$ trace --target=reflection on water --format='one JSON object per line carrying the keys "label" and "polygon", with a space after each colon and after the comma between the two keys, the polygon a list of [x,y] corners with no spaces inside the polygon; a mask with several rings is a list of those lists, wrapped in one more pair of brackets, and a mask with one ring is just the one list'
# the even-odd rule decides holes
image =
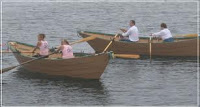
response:
{"label": "reflection on water", "polygon": [[[23,93],[24,96],[30,97],[29,96],[32,90],[33,90],[35,95],[31,96],[32,101],[27,101],[26,97],[23,99],[25,97],[20,98],[21,101],[22,99],[24,100],[24,104],[22,105],[32,105],[30,104],[39,105],[47,104],[44,102],[49,102],[47,103],[51,105],[56,105],[60,100],[62,104],[73,105],[83,105],[81,104],[87,105],[91,103],[91,102],[95,105],[105,105],[105,104],[109,98],[109,94],[106,90],[105,86],[103,84],[100,80],[95,80],[77,79],[59,76],[51,76],[44,74],[29,72],[22,68],[20,68],[12,74],[13,78],[17,78],[17,81],[13,82],[3,83],[4,87],[8,87],[12,85],[16,85],[16,83],[20,82],[20,86],[16,86],[21,88],[20,89],[17,94]],[[9,96],[3,98],[3,100],[9,101]],[[13,96],[12,94],[12,97],[20,97],[16,95]],[[6,93],[8,91],[6,90],[2,90]],[[52,99],[57,99],[55,103],[54,104],[55,101]]]}
{"label": "reflection on water", "polygon": [[[27,71],[22,68],[15,69],[11,71],[4,74],[3,81],[3,100],[6,105],[140,105],[145,102],[147,105],[151,105],[152,101],[156,105],[161,105],[180,104],[177,102],[181,102],[183,104],[187,104],[187,101],[196,101],[196,94],[194,93],[196,89],[196,60],[187,59],[182,57],[177,59],[169,58],[154,57],[151,64],[148,57],[142,59],[117,59],[111,60],[100,80],[94,80],[76,79],[67,77],[57,76],[51,76],[44,74],[39,73],[35,73]],[[181,100],[186,100],[186,102],[182,102]],[[137,100],[134,102],[131,100]]]}

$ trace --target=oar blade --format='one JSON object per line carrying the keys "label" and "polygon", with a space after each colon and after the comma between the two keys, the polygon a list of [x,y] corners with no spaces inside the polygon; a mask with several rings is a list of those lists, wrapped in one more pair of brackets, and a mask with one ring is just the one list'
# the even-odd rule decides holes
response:
{"label": "oar blade", "polygon": [[69,45],[77,44],[76,43],[84,42],[88,41],[93,40],[97,37],[95,36],[89,36],[91,37],[87,37],[75,42],[73,42]]}
{"label": "oar blade", "polygon": [[140,57],[140,55],[132,54],[115,54],[113,55],[117,58],[121,58],[134,59],[139,59]]}
{"label": "oar blade", "polygon": [[3,73],[13,69],[17,67],[18,66],[13,66],[11,67],[10,67],[2,69],[2,71],[0,73]]}
{"label": "oar blade", "polygon": [[182,35],[178,35],[174,36],[175,38],[184,37],[198,37],[198,34],[184,34]]}

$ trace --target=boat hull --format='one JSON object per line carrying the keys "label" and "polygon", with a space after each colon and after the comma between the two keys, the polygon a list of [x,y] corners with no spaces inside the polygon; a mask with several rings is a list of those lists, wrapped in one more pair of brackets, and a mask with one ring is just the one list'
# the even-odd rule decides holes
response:
{"label": "boat hull", "polygon": [[[197,56],[197,45],[198,39],[185,39],[187,40],[183,40],[175,42],[170,43],[156,42],[155,39],[152,43],[152,55],[155,56]],[[150,53],[150,43],[148,42],[139,42],[133,43],[135,42],[130,42],[114,41],[108,50],[109,51],[113,51],[114,53],[121,54],[132,54],[149,55]],[[91,36],[96,36],[97,38],[88,42],[89,45],[98,53],[98,52],[102,52],[108,43],[113,39],[113,35],[89,33],[81,32],[78,34],[84,38]],[[141,39],[141,41],[149,41],[146,39]]]}
{"label": "boat hull", "polygon": [[[36,60],[30,63],[23,65],[24,68],[29,71],[42,73],[50,75],[66,76],[71,77],[89,79],[100,79],[100,78],[104,71],[109,61],[109,57],[108,53],[103,53],[101,54],[88,56],[72,58],[70,59],[42,59]],[[21,64],[22,63],[33,59],[32,57],[28,57],[19,53],[16,53],[15,51],[14,55],[19,63]]]}

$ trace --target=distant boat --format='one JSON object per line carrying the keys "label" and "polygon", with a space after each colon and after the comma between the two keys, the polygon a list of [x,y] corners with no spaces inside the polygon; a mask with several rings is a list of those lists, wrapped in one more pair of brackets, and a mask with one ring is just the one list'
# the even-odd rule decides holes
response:
{"label": "distant boat", "polygon": [[[49,58],[42,59],[36,60],[30,63],[23,65],[24,68],[29,71],[43,73],[51,75],[56,75],[72,77],[78,78],[91,79],[100,79],[100,78],[104,71],[109,61],[110,53],[91,54],[81,53],[74,53],[75,57],[76,58],[66,59],[58,58],[62,56],[61,55],[59,52],[58,54],[54,54],[49,56]],[[28,53],[27,51],[29,51],[33,50],[34,47],[31,45],[23,43],[10,41],[12,42],[8,42],[9,45],[11,50],[20,64],[27,61],[34,59],[34,57],[32,57],[32,53]],[[38,51],[40,50],[35,50]],[[22,52],[25,51],[27,52]]]}
{"label": "distant boat", "polygon": [[[180,35],[176,37],[174,42],[166,43],[165,43],[161,40],[153,39],[152,42],[152,55],[155,56],[197,56],[197,44],[199,39],[197,39],[198,34],[189,34],[183,37]],[[150,52],[149,51],[150,46],[148,37],[140,37],[140,38],[139,42],[129,42],[119,41],[119,38],[116,38],[108,50],[108,51],[112,51],[117,54],[134,54],[145,55],[149,55]],[[79,31],[78,34],[84,38],[92,36],[96,36],[96,39],[87,42],[97,53],[99,52],[102,52],[106,45],[114,38],[114,34],[109,34],[94,32],[83,31]]]}

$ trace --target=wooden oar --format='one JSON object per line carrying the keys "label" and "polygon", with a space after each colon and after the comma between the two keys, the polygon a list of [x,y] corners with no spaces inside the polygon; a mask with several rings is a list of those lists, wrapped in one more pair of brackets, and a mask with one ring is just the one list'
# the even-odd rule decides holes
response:
{"label": "wooden oar", "polygon": [[184,37],[197,37],[199,35],[197,34],[185,34],[181,35],[177,35],[173,37],[175,38]]}
{"label": "wooden oar", "polygon": [[129,60],[129,58],[133,59],[137,59],[140,58],[140,55],[130,54],[114,54],[114,57],[119,58],[128,58]]}
{"label": "wooden oar", "polygon": [[[70,43],[70,45],[74,45],[74,44],[88,41],[93,40],[98,37],[94,36],[91,36],[89,37],[83,38],[83,39]],[[56,49],[60,47],[58,46],[55,47]]]}
{"label": "wooden oar", "polygon": [[70,43],[70,45],[71,45],[82,42],[93,40],[97,37],[95,36],[89,36],[91,37],[87,37],[82,39],[81,40]]}
{"label": "wooden oar", "polygon": [[114,40],[118,35],[118,33],[117,33],[112,40],[113,41],[110,41],[108,45],[106,47],[103,52],[106,52],[107,50],[110,46]]}
{"label": "wooden oar", "polygon": [[149,53],[150,57],[150,64],[152,61],[152,37],[150,35],[149,42],[149,47],[150,51],[149,49],[150,55]]}
{"label": "wooden oar", "polygon": [[[114,54],[114,57],[121,58],[133,58],[136,59],[141,57],[139,55],[131,54]],[[110,46],[114,40],[118,35],[118,32],[114,37],[112,41],[110,41],[110,42],[106,47],[103,52],[106,52],[107,50]]]}
{"label": "wooden oar", "polygon": [[[2,51],[2,53],[20,53],[18,52],[6,51]],[[21,51],[23,52],[19,52],[22,53],[33,53],[29,51]]]}
{"label": "wooden oar", "polygon": [[[13,69],[17,67],[25,64],[30,63],[36,60],[44,58],[51,55],[55,54],[57,52],[54,52],[48,55],[44,56],[34,59],[27,61],[16,66],[14,66],[2,69],[0,73],[3,73]],[[71,45],[77,43],[83,42],[95,39],[97,37],[86,37],[88,38],[84,38],[78,41],[71,43]]]}
{"label": "wooden oar", "polygon": [[56,53],[55,51],[54,53],[52,53],[48,55],[44,56],[34,59],[24,62],[18,65],[6,68],[2,69],[1,73],[3,73],[13,69],[19,66],[21,66],[25,64],[30,63],[36,60],[40,59],[45,58]]}

